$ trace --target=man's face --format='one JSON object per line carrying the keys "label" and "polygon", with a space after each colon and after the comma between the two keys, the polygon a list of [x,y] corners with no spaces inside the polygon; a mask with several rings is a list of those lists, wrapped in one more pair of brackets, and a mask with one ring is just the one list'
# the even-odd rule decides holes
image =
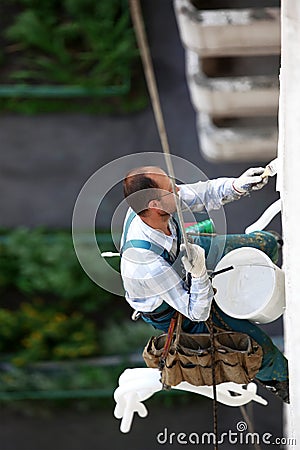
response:
{"label": "man's face", "polygon": [[[158,206],[157,208],[161,213],[162,215],[169,214],[173,214],[176,210],[176,205],[175,196],[173,192],[172,184],[171,179],[162,171],[158,173],[151,174],[151,178],[156,182],[159,187],[159,193],[157,198],[158,202]],[[176,186],[176,192],[179,192],[179,187]]]}

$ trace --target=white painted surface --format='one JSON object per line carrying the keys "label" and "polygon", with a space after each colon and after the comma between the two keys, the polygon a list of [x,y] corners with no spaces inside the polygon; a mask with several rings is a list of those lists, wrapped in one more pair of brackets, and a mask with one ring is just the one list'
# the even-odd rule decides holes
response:
{"label": "white painted surface", "polygon": [[285,319],[285,343],[286,353],[289,360],[290,384],[290,393],[291,405],[287,407],[286,413],[287,417],[287,428],[284,434],[290,438],[295,437],[297,443],[285,447],[289,449],[299,448],[300,442],[300,361],[298,356],[300,341],[300,328],[299,324],[300,310],[300,242],[299,235],[300,213],[299,188],[300,159],[299,155],[300,147],[300,55],[299,47],[300,37],[300,0],[284,0],[282,4],[282,55],[280,83],[279,146],[279,174],[278,187],[280,191],[283,205],[282,216],[284,245],[283,250],[283,265],[286,276],[286,299],[287,303]]}

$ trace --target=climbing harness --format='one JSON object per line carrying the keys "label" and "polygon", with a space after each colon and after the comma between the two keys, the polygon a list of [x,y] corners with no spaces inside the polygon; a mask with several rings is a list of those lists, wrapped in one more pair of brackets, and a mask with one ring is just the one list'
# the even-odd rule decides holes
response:
{"label": "climbing harness", "polygon": [[[129,228],[133,220],[136,216],[136,212],[132,211],[129,216],[126,222],[123,235],[123,245],[120,251],[121,258],[123,254],[128,248],[139,248],[152,251],[158,255],[162,257],[170,264],[172,263],[172,258],[170,254],[166,249],[161,246],[149,241],[138,239],[127,240],[127,236]],[[181,238],[181,232],[177,222],[174,217],[173,220],[176,228],[177,242],[176,258],[178,255],[180,250]]]}

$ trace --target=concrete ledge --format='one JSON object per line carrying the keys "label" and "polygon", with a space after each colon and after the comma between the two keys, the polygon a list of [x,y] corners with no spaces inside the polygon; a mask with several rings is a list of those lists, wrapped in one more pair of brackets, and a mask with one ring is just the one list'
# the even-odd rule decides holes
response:
{"label": "concrete ledge", "polygon": [[186,50],[186,69],[188,84],[192,102],[195,109],[200,112],[205,112],[211,115],[223,117],[269,115],[277,114],[279,97],[279,83],[277,75],[261,75],[228,77],[207,77],[202,70],[199,56],[194,52]]}
{"label": "concrete ledge", "polygon": [[277,156],[278,133],[277,126],[269,125],[259,127],[254,125],[244,126],[239,125],[237,119],[237,125],[232,124],[225,127],[219,127],[215,125],[210,117],[206,114],[200,113],[197,118],[197,124],[198,136],[200,143],[200,147],[205,158],[212,162],[238,162],[254,160],[268,162]]}
{"label": "concrete ledge", "polygon": [[280,8],[276,7],[267,7],[239,9],[200,10],[194,7],[189,0],[174,0],[175,12],[182,42],[186,47],[196,52],[202,56],[214,56],[248,54],[276,54],[280,53]]}

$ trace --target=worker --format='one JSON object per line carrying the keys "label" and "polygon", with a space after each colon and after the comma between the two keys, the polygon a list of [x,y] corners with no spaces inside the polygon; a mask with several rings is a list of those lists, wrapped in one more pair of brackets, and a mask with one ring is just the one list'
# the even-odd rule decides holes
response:
{"label": "worker", "polygon": [[[187,333],[207,333],[205,322],[209,316],[213,301],[212,317],[215,325],[222,327],[224,321],[233,331],[247,333],[263,348],[263,358],[261,367],[255,378],[285,402],[289,402],[288,383],[288,369],[287,360],[266,334],[254,324],[246,320],[235,319],[227,315],[213,302],[214,292],[207,270],[206,256],[210,252],[202,247],[201,237],[196,237],[193,243],[188,243],[188,250],[181,242],[180,229],[174,217],[176,210],[176,201],[170,177],[160,168],[152,165],[131,170],[123,180],[124,195],[130,207],[126,215],[121,242],[121,273],[125,290],[126,299],[133,309],[139,312],[143,320],[158,329],[167,332],[172,317],[177,310],[183,315],[182,330]],[[264,168],[250,168],[238,178],[221,178],[189,184],[176,185],[176,189],[182,209],[187,208],[194,212],[217,209],[226,203],[242,198],[251,192],[260,189],[267,183],[268,179],[262,176]],[[272,244],[277,248],[277,239],[269,233],[264,231],[242,236],[242,245],[250,245],[262,249],[271,255],[273,251]],[[230,234],[227,238],[231,249],[241,246],[241,239],[230,241]],[[221,256],[219,250],[211,252],[216,262]],[[190,281],[188,285],[182,272],[190,273]],[[226,244],[222,252],[226,253]]]}

